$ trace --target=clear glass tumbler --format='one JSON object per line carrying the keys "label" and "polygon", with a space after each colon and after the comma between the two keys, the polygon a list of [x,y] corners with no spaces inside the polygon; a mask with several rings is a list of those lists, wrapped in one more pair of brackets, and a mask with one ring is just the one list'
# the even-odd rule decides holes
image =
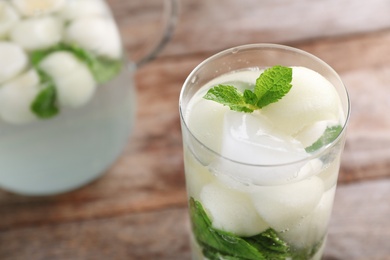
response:
{"label": "clear glass tumbler", "polygon": [[[340,157],[345,143],[346,131],[350,108],[348,94],[340,78],[332,68],[320,59],[304,51],[285,46],[270,44],[252,44],[225,50],[205,60],[193,70],[184,83],[179,102],[183,141],[185,173],[192,230],[191,234],[192,256],[193,260],[206,259],[321,259],[326,241],[327,227],[331,213],[340,165]],[[262,129],[262,123],[254,122],[250,114],[232,112],[226,107],[211,101],[195,101],[203,87],[217,85],[221,79],[228,78],[227,82],[238,85],[243,84],[237,73],[259,71],[277,65],[292,67],[304,67],[316,72],[329,82],[332,90],[339,99],[339,116],[338,126],[324,128],[324,120],[302,130],[301,135],[289,133],[288,140],[301,140],[303,133],[317,133],[319,128],[325,136],[327,130],[338,129],[330,140],[322,143],[321,148],[310,150],[305,149],[303,157],[290,154],[289,150],[278,151],[279,146],[274,151],[272,145],[279,145],[275,139],[262,136],[257,140],[267,140],[266,149],[240,143],[248,140],[246,135],[268,130],[271,136],[276,128]],[[298,115],[296,119],[295,109],[285,110],[287,126],[291,116],[293,127],[285,127],[286,132],[298,126],[304,115]],[[237,140],[230,141],[233,131],[239,132]],[[303,76],[300,82],[314,82],[309,78]],[[234,120],[239,121],[235,129],[228,124],[236,124]],[[306,102],[303,97],[298,102]],[[252,121],[251,125],[246,125],[247,121]]]}

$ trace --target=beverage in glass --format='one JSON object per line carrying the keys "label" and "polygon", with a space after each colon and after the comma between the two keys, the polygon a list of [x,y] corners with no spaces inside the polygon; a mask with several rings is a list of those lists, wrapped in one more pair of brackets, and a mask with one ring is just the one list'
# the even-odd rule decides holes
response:
{"label": "beverage in glass", "polygon": [[[339,170],[341,153],[344,145],[346,128],[349,115],[349,101],[347,92],[337,73],[327,64],[313,55],[291,47],[271,44],[254,44],[229,49],[210,57],[195,68],[185,81],[180,97],[180,112],[182,127],[185,173],[192,233],[191,238],[193,259],[293,259],[320,259],[323,253]],[[222,97],[209,90],[221,86],[234,86],[243,97],[247,90],[256,90],[258,79],[275,69],[282,68],[291,73],[290,89],[283,97],[251,112],[246,109],[236,110],[234,104],[225,102]],[[279,84],[276,79],[273,84]]]}

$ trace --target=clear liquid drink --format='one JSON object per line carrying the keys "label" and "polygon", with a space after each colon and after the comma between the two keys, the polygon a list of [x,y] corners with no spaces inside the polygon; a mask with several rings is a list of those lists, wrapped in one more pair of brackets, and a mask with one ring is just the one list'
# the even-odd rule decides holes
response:
{"label": "clear liquid drink", "polygon": [[[259,44],[243,46],[224,51],[204,61],[187,78],[180,96],[180,108],[182,127],[186,181],[192,230],[191,238],[193,259],[320,259],[325,245],[328,222],[330,218],[340,164],[340,158],[345,139],[345,130],[349,115],[349,102],[346,90],[339,77],[326,63],[303,51],[280,45]],[[257,78],[267,69],[276,65],[292,68],[292,89],[281,100],[250,113],[232,111],[228,106],[203,98],[209,89],[220,84],[234,86],[243,93],[245,89],[253,89]]]}

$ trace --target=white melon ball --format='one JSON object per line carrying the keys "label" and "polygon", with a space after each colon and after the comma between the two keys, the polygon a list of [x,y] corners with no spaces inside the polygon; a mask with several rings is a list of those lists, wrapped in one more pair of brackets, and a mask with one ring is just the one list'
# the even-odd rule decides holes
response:
{"label": "white melon ball", "polygon": [[188,195],[192,197],[197,200],[199,200],[201,191],[204,186],[211,182],[215,179],[213,174],[207,169],[207,167],[201,164],[188,149],[184,149],[185,165],[185,170],[187,191]]}
{"label": "white melon ball", "polygon": [[252,236],[260,233],[266,230],[269,226],[260,218],[249,197],[244,194],[231,189],[226,188],[219,183],[214,182],[205,186],[200,194],[201,202],[206,211],[210,217],[214,228],[233,233],[239,236]]}
{"label": "white melon ball", "polygon": [[298,182],[283,185],[258,187],[258,189],[251,194],[251,197],[256,209],[262,218],[274,229],[278,232],[281,232],[287,230],[295,225],[314,210],[321,198],[324,191],[324,186],[323,181],[319,178],[314,176]]}
{"label": "white melon ball", "polygon": [[263,108],[262,113],[270,119],[277,128],[289,135],[295,134],[305,127],[310,125],[318,121],[329,120],[339,121],[338,118],[340,114],[339,110],[341,106],[339,97],[335,89],[331,83],[320,74],[307,68],[301,67],[293,67],[293,71],[292,88],[282,99]]}
{"label": "white melon ball", "polygon": [[64,5],[67,0],[12,0],[12,3],[23,16],[34,16],[51,13],[55,12],[61,9]]}
{"label": "white melon ball", "polygon": [[11,29],[14,25],[20,18],[18,14],[11,5],[10,5],[5,1],[1,1],[0,4],[0,38],[5,38],[8,34]]}
{"label": "white melon ball", "polygon": [[104,56],[108,58],[115,59],[120,59],[122,55],[122,50],[121,39],[117,28],[115,23],[111,18],[97,17],[86,17],[84,18],[76,19],[69,25],[66,31],[66,40],[71,43],[74,43],[100,56]]}
{"label": "white melon ball", "polygon": [[330,218],[332,210],[333,203],[335,191],[335,185],[333,188],[324,193],[321,199],[316,207],[311,214],[306,217],[300,222],[296,225],[288,230],[288,231],[281,234],[282,238],[287,242],[293,245],[298,248],[307,248],[312,246],[321,241],[326,233],[327,228]]}
{"label": "white melon ball", "polygon": [[82,18],[89,16],[109,16],[110,12],[107,6],[104,1],[100,0],[68,0],[65,5],[62,9],[59,14],[63,19],[68,21],[71,20]]}
{"label": "white melon ball", "polygon": [[40,90],[39,85],[40,80],[39,76],[35,70],[32,69],[27,72],[9,81],[0,87],[0,115],[3,120],[10,123],[19,124],[27,123],[32,121],[37,118],[30,108],[32,103],[38,94]]}
{"label": "white melon ball", "polygon": [[44,49],[52,46],[60,42],[62,37],[63,27],[62,21],[57,18],[49,16],[40,17],[22,20],[16,24],[10,35],[11,40],[16,43],[28,51],[40,49]]}
{"label": "white melon ball", "polygon": [[92,97],[96,87],[95,81],[87,66],[75,57],[72,53],[64,51],[58,51],[60,52],[55,52],[46,57],[40,64],[40,68],[53,78],[57,92],[59,103],[63,106],[74,107],[79,107],[87,103]]}
{"label": "white melon ball", "polygon": [[0,84],[4,83],[5,81],[9,80],[14,77],[25,69],[28,63],[28,58],[26,54],[22,48],[16,44],[9,42],[0,42]]}

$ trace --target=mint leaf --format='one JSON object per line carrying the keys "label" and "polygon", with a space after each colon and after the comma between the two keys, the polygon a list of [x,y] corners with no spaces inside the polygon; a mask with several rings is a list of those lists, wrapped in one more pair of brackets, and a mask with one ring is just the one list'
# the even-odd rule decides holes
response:
{"label": "mint leaf", "polygon": [[338,125],[337,126],[327,127],[324,132],[322,136],[315,142],[310,146],[305,148],[305,149],[307,153],[312,153],[329,144],[335,140],[341,132],[342,130],[342,126]]}
{"label": "mint leaf", "polygon": [[248,104],[255,106],[258,101],[258,99],[255,93],[248,89],[247,88],[244,92],[244,101]]}
{"label": "mint leaf", "polygon": [[122,68],[122,60],[112,60],[102,57],[97,56],[81,48],[74,45],[69,45],[65,47],[69,51],[73,52],[73,54],[86,63],[89,68],[95,79],[99,83],[103,83],[107,82],[120,72]]}
{"label": "mint leaf", "polygon": [[68,51],[72,53],[79,59],[87,65],[98,84],[99,83],[104,83],[110,80],[121,71],[123,65],[122,60],[113,60],[103,57],[98,56],[86,50],[75,45],[61,43],[57,45],[45,50],[39,50],[35,51],[30,54],[30,60],[34,67],[38,68],[39,63],[48,55],[54,52],[59,51]]}
{"label": "mint leaf", "polygon": [[105,83],[112,79],[115,75],[119,74],[123,66],[122,61],[118,60],[112,60],[101,58],[93,57],[89,62],[89,67],[95,79],[98,83]]}
{"label": "mint leaf", "polygon": [[230,109],[235,111],[242,112],[253,112],[256,108],[246,102],[246,99],[242,93],[238,91],[235,87],[228,85],[218,85],[208,90],[208,91],[204,97],[205,99],[215,101],[219,103],[230,107]]}
{"label": "mint leaf", "polygon": [[283,260],[288,259],[290,249],[286,242],[281,239],[273,229],[269,229],[258,235],[244,239],[255,247],[264,255],[266,259]]}
{"label": "mint leaf", "polygon": [[245,240],[230,233],[216,229],[211,226],[211,222],[203,208],[200,202],[190,198],[189,204],[190,208],[190,214],[193,226],[193,232],[198,242],[203,248],[204,255],[210,256],[215,255],[214,259],[222,259],[220,258],[215,258],[217,255],[226,256],[225,259],[250,260],[261,260],[266,259],[258,250]]}
{"label": "mint leaf", "polygon": [[256,85],[254,91],[247,89],[242,93],[235,88],[234,86],[221,84],[209,89],[207,93],[204,97],[206,99],[211,100],[230,107],[231,110],[242,112],[250,113],[265,106],[278,101],[289,92],[292,86],[291,84],[292,78],[292,68],[280,66],[274,66],[264,71],[256,81]]}
{"label": "mint leaf", "polygon": [[260,108],[264,107],[281,99],[284,95],[288,93],[292,86],[291,84],[292,78],[292,68],[280,66],[275,66],[265,70],[259,77],[256,81],[256,85],[254,91],[259,100],[258,99],[257,106]]}
{"label": "mint leaf", "polygon": [[228,232],[216,229],[212,227],[212,223],[200,202],[191,197],[189,201],[190,215],[194,235],[198,243],[202,248],[202,254],[210,260],[283,260],[287,259],[296,260],[306,260],[312,258],[322,245],[325,239],[322,239],[312,246],[307,248],[302,248],[296,249],[291,247],[279,237],[276,231],[271,228],[257,235],[249,237],[240,237]]}
{"label": "mint leaf", "polygon": [[56,91],[54,85],[50,84],[45,88],[39,92],[39,93],[34,100],[31,105],[31,110],[39,117],[43,119],[50,118],[58,114],[59,110],[56,103]]}

